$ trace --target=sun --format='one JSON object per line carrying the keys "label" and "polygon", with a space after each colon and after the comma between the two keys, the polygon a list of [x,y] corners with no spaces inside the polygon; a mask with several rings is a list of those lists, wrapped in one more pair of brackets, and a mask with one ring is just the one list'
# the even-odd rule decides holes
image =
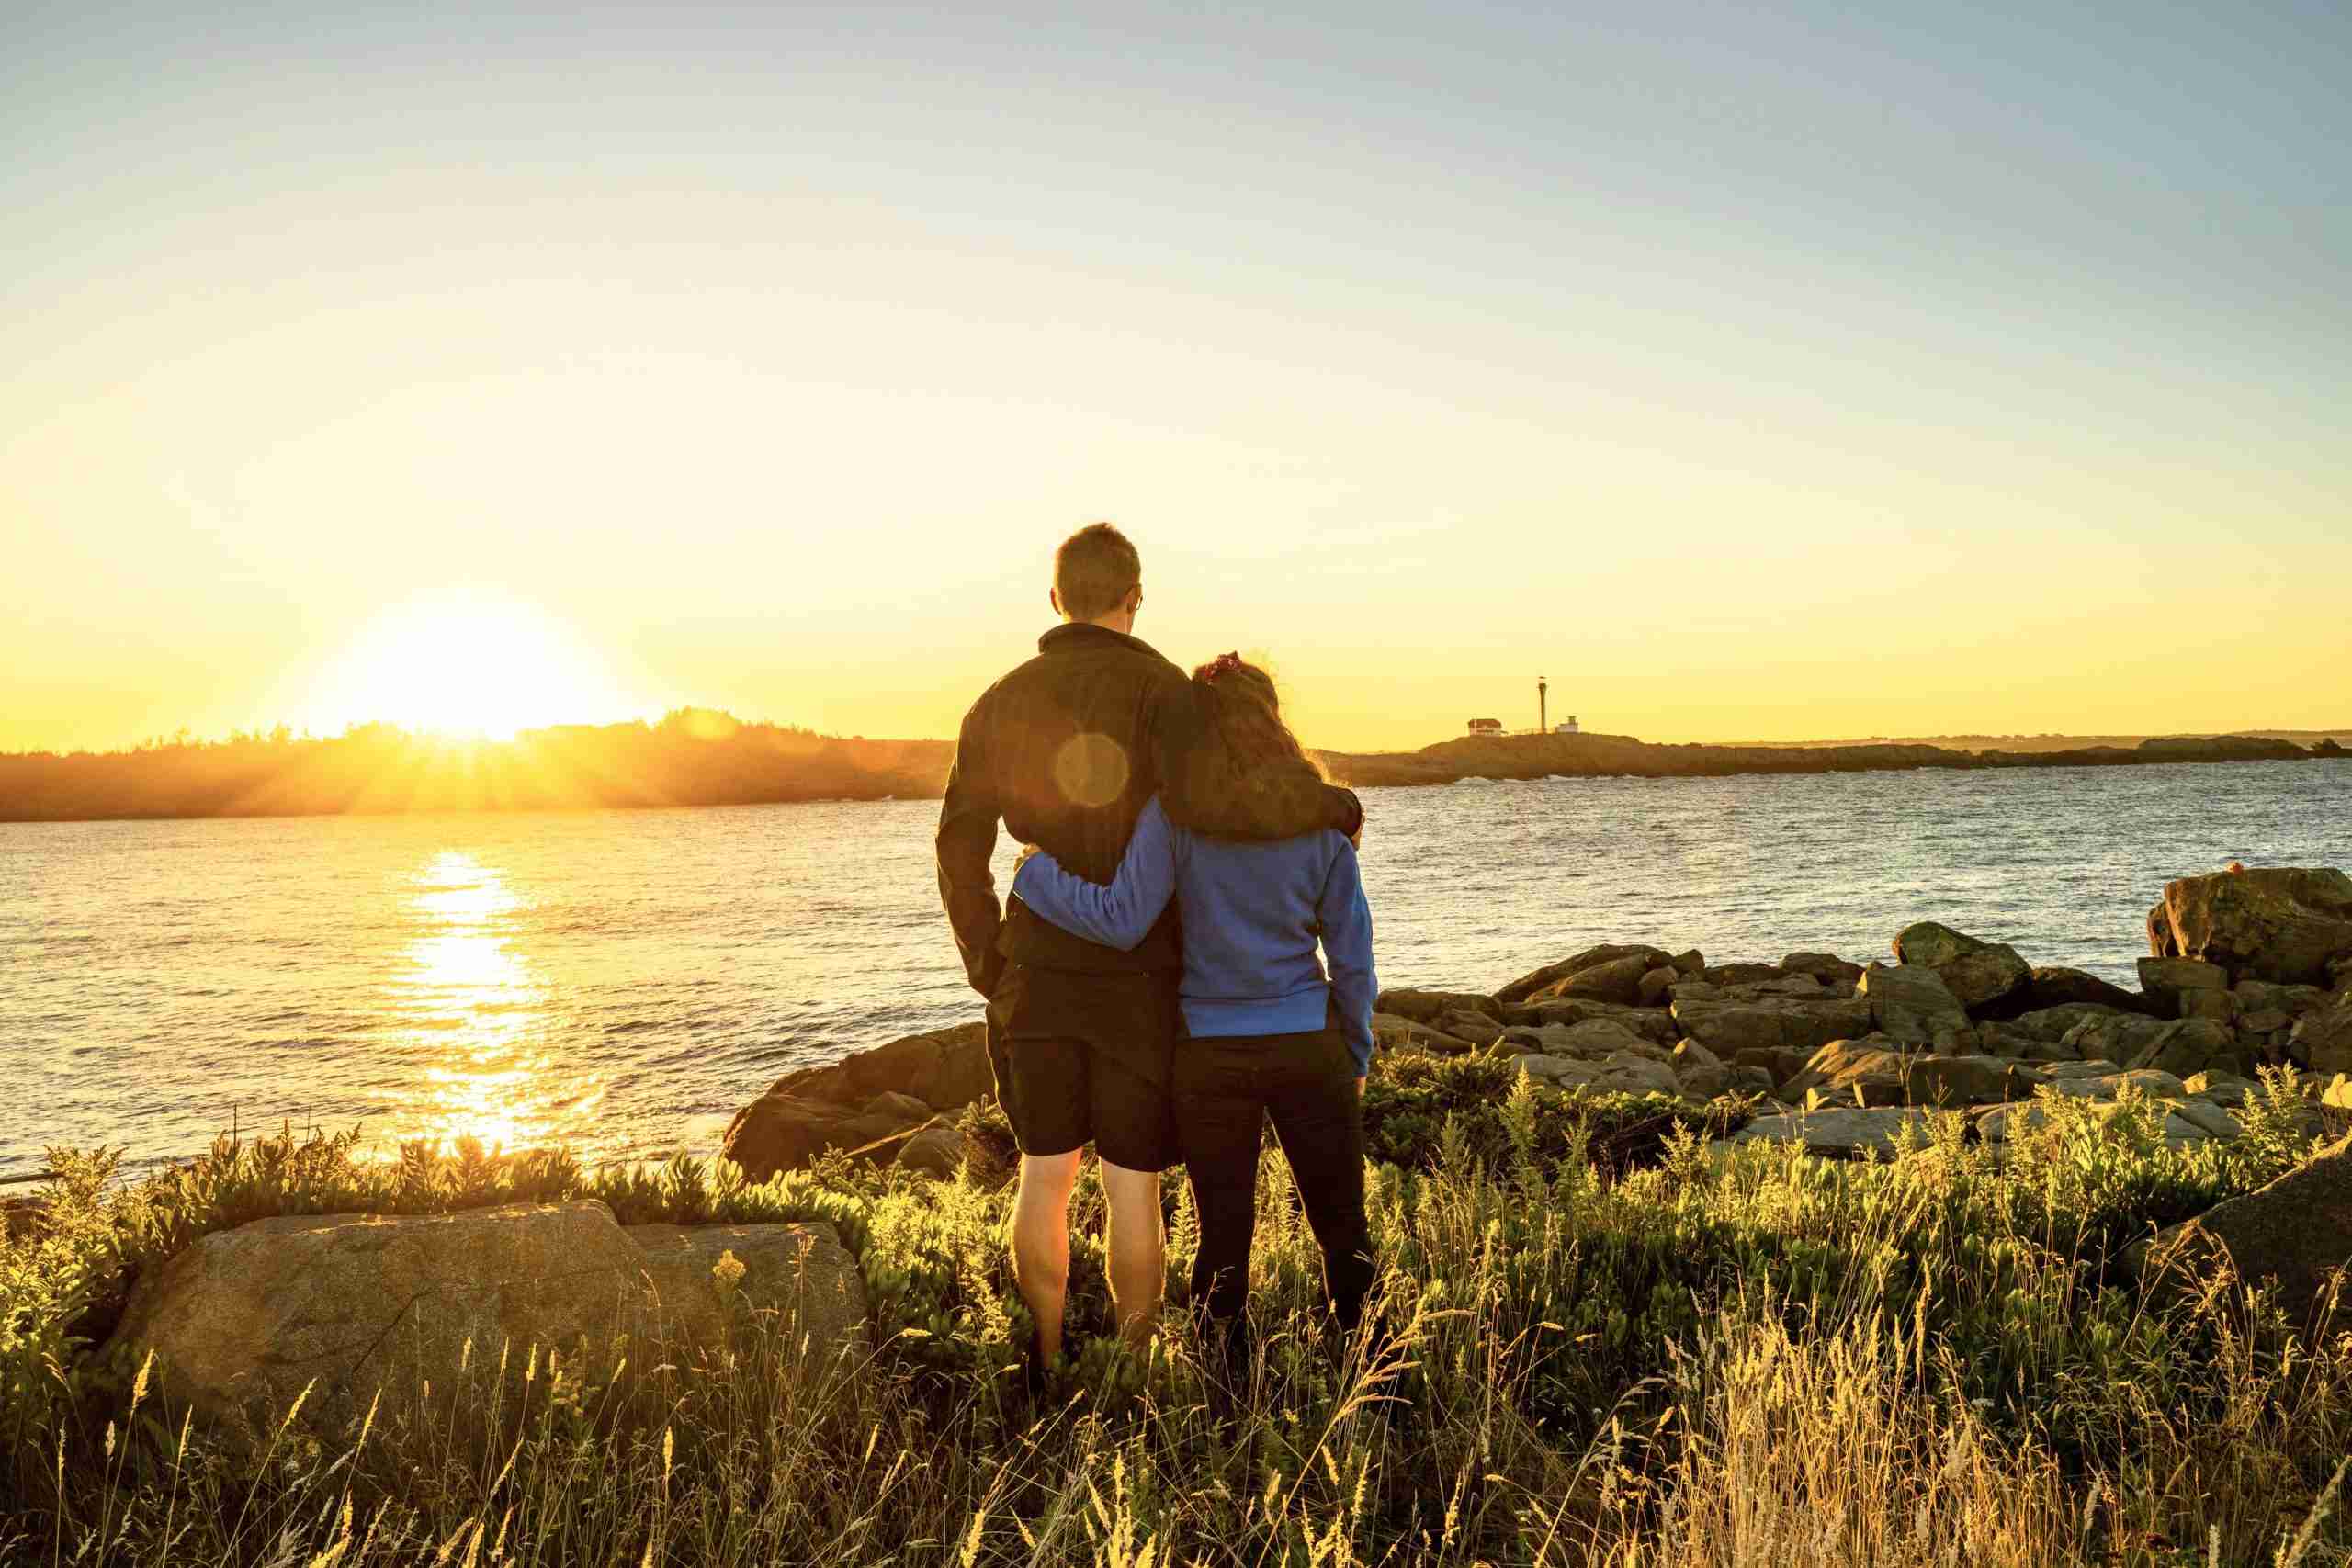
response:
{"label": "sun", "polygon": [[455,737],[507,740],[525,728],[559,723],[610,721],[627,716],[631,705],[574,634],[537,605],[501,594],[469,588],[450,590],[396,604],[370,622],[321,675],[313,707],[327,729],[379,720]]}

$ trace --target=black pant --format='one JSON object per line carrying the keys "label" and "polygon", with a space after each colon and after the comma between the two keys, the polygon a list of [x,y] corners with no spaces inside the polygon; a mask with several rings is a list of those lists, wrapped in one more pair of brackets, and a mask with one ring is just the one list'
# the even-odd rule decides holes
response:
{"label": "black pant", "polygon": [[1216,1319],[1230,1323],[1246,1305],[1262,1122],[1270,1115],[1323,1258],[1329,1310],[1344,1330],[1356,1327],[1374,1273],[1365,1209],[1363,1122],[1353,1061],[1340,1032],[1329,1030],[1274,1036],[1186,1038],[1175,1048],[1174,1075],[1177,1136],[1199,1215],[1200,1245],[1191,1276],[1193,1299]]}

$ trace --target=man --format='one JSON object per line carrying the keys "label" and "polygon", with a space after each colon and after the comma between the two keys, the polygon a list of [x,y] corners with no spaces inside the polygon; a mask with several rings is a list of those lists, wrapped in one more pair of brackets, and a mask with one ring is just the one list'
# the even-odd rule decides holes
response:
{"label": "man", "polygon": [[989,1051],[998,1093],[1023,1153],[1010,1243],[1016,1284],[1036,1324],[1035,1363],[1041,1370],[1060,1355],[1069,1246],[1068,1207],[1084,1145],[1091,1140],[1102,1162],[1110,1282],[1115,1316],[1131,1345],[1148,1338],[1164,1280],[1159,1173],[1175,1160],[1170,1084],[1181,954],[1173,904],[1131,953],[1097,945],[1036,918],[1017,899],[1001,911],[989,865],[1001,819],[1018,840],[1047,849],[1072,873],[1107,884],[1114,876],[1142,807],[1158,792],[1171,820],[1212,836],[1281,839],[1331,827],[1354,835],[1363,812],[1352,793],[1305,781],[1277,799],[1230,800],[1188,777],[1199,719],[1186,675],[1131,633],[1143,601],[1139,556],[1125,536],[1105,522],[1079,530],[1057,549],[1049,601],[1063,623],[1040,637],[1038,654],[985,692],[965,718],[936,831],[940,890],[970,983],[988,999]]}

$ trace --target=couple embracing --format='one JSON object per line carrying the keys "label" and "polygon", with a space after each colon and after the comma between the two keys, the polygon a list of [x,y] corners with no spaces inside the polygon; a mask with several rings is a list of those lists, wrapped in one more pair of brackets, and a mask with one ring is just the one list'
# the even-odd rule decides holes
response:
{"label": "couple embracing", "polygon": [[[1134,1346],[1149,1338],[1164,1280],[1160,1171],[1184,1164],[1201,1223],[1191,1295],[1227,1355],[1241,1347],[1262,1122],[1272,1119],[1324,1260],[1329,1307],[1340,1329],[1355,1328],[1374,1271],[1365,1214],[1361,1093],[1372,1055],[1373,933],[1355,855],[1363,812],[1353,794],[1329,785],[1283,722],[1271,678],[1228,653],[1190,677],[1131,634],[1143,600],[1139,555],[1119,530],[1101,523],[1077,532],[1056,551],[1051,602],[1063,621],[1040,639],[1038,655],[988,689],[964,720],[935,840],[941,892],[970,982],[987,999],[988,1043],[998,1095],[1023,1152],[1010,1242],[1016,1285],[1035,1323],[1034,1378],[1060,1356],[1069,1251],[1069,1202],[1088,1143],[1102,1159],[1110,1286],[1121,1334]],[[1000,823],[1028,846],[1001,908],[990,866]]]}

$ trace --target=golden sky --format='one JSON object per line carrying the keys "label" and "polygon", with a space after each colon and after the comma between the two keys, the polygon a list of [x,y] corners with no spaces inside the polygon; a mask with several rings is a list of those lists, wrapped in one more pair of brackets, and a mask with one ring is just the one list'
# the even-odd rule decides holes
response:
{"label": "golden sky", "polygon": [[1569,7],[1544,16],[1355,5],[1317,18],[920,7],[487,11],[458,39],[415,13],[322,7],[293,31],[262,14],[159,6],[120,27],[65,9],[15,23],[0,58],[0,749],[118,746],[154,733],[384,718],[477,728],[623,717],[691,702],[847,734],[938,737],[1045,626],[1047,553],[1071,526],[1112,517],[1146,555],[1145,637],[1186,664],[1234,646],[1276,664],[1304,736],[1337,749],[1415,747],[1486,714],[1531,724],[1534,675],[1588,728],[1666,740],[2352,724],[2352,300],[2341,147],[2352,118],[2324,66],[2352,29],[2331,7],[2251,18],[1800,7],[1791,17]]}

